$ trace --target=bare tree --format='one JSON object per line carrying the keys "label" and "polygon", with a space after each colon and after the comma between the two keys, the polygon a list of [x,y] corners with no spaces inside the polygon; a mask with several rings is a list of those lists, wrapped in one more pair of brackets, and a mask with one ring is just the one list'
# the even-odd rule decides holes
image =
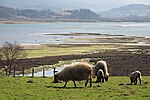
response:
{"label": "bare tree", "polygon": [[5,42],[1,48],[0,49],[0,62],[2,66],[3,66],[6,73],[6,75],[10,75],[11,74],[11,70],[16,66],[17,66],[18,62],[19,64],[20,59],[24,58],[25,56],[26,58],[26,53],[22,46],[21,46],[16,42],[13,43]]}

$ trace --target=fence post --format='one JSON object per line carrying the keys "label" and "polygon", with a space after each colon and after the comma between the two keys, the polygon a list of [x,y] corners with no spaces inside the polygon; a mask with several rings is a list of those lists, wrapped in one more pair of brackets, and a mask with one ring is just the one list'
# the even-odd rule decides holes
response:
{"label": "fence post", "polygon": [[[57,69],[54,67],[54,72],[53,70],[54,76],[56,72],[59,72],[55,70]],[[56,81],[56,77],[54,77],[54,83],[58,83],[58,81]]]}
{"label": "fence post", "polygon": [[15,77],[15,70],[16,70],[14,65],[13,77]]}
{"label": "fence post", "polygon": [[56,72],[59,72],[55,70],[57,69],[54,67],[54,72],[53,70],[54,76]]}
{"label": "fence post", "polygon": [[43,77],[45,77],[45,68],[43,68]]}
{"label": "fence post", "polygon": [[24,77],[24,67],[22,67],[22,74]]}
{"label": "fence post", "polygon": [[32,77],[34,77],[34,67],[32,70]]}

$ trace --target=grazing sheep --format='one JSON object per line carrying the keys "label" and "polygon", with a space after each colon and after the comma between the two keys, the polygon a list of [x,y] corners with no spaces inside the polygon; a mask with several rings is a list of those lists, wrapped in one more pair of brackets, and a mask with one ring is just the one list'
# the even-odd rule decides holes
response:
{"label": "grazing sheep", "polygon": [[102,82],[104,83],[104,73],[102,69],[99,69],[97,72],[97,78],[96,82],[99,82],[97,83]]}
{"label": "grazing sheep", "polygon": [[133,82],[135,86],[136,84],[137,86],[137,80],[139,77],[140,84],[141,86],[141,72],[139,71],[135,71],[131,73],[130,76],[131,86]]}
{"label": "grazing sheep", "polygon": [[99,61],[98,61],[95,67],[95,73],[97,77],[97,73],[99,69],[102,69],[104,73],[104,78],[106,82],[108,81],[108,77],[109,75],[107,67],[107,65],[106,61],[101,61],[103,60]]}
{"label": "grazing sheep", "polygon": [[76,86],[75,81],[87,80],[85,84],[85,88],[88,82],[89,79],[90,81],[90,88],[92,85],[92,72],[93,74],[92,66],[90,64],[81,62],[77,62],[79,63],[73,63],[70,65],[66,67],[61,71],[58,73],[54,75],[54,81],[58,82],[58,80],[61,80],[65,82],[64,88],[65,87],[66,87],[68,81],[72,80],[74,84],[75,88]]}

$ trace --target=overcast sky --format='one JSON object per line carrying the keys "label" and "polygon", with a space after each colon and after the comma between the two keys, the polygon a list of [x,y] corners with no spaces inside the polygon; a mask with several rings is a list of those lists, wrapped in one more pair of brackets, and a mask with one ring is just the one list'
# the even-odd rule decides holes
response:
{"label": "overcast sky", "polygon": [[131,4],[143,4],[150,5],[150,0],[0,0],[0,4],[3,5],[3,4],[6,5],[14,7],[20,7],[30,5],[48,5],[55,6],[62,9],[71,9],[86,8],[96,11],[101,11],[110,9],[126,5]]}

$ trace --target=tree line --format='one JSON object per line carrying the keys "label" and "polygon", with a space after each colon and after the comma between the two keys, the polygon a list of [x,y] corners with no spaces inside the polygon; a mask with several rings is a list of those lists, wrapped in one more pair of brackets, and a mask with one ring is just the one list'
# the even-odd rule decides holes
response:
{"label": "tree line", "polygon": [[3,6],[0,6],[0,20],[13,21],[17,20],[36,21],[52,21],[50,20],[59,21],[71,21],[75,20],[84,21],[97,21],[112,22],[110,21],[119,22],[123,22],[121,21],[130,22],[137,22],[141,21],[148,22],[150,21],[150,17],[148,16],[143,17],[143,16],[132,15],[128,16],[118,17],[103,17],[100,15],[88,9],[84,9],[68,10],[60,11],[54,12],[56,11],[51,11],[50,9],[46,10],[30,9],[16,9]]}
{"label": "tree line", "polygon": [[[3,18],[9,18],[7,19],[12,18],[54,18],[58,19],[61,18],[65,19],[69,18],[76,19],[98,19],[99,17],[99,15],[88,9],[71,10],[67,10],[60,12],[55,12],[48,9],[49,10],[45,10],[29,9],[17,9],[1,6],[0,7],[0,17]],[[66,14],[67,13],[69,14]]]}

